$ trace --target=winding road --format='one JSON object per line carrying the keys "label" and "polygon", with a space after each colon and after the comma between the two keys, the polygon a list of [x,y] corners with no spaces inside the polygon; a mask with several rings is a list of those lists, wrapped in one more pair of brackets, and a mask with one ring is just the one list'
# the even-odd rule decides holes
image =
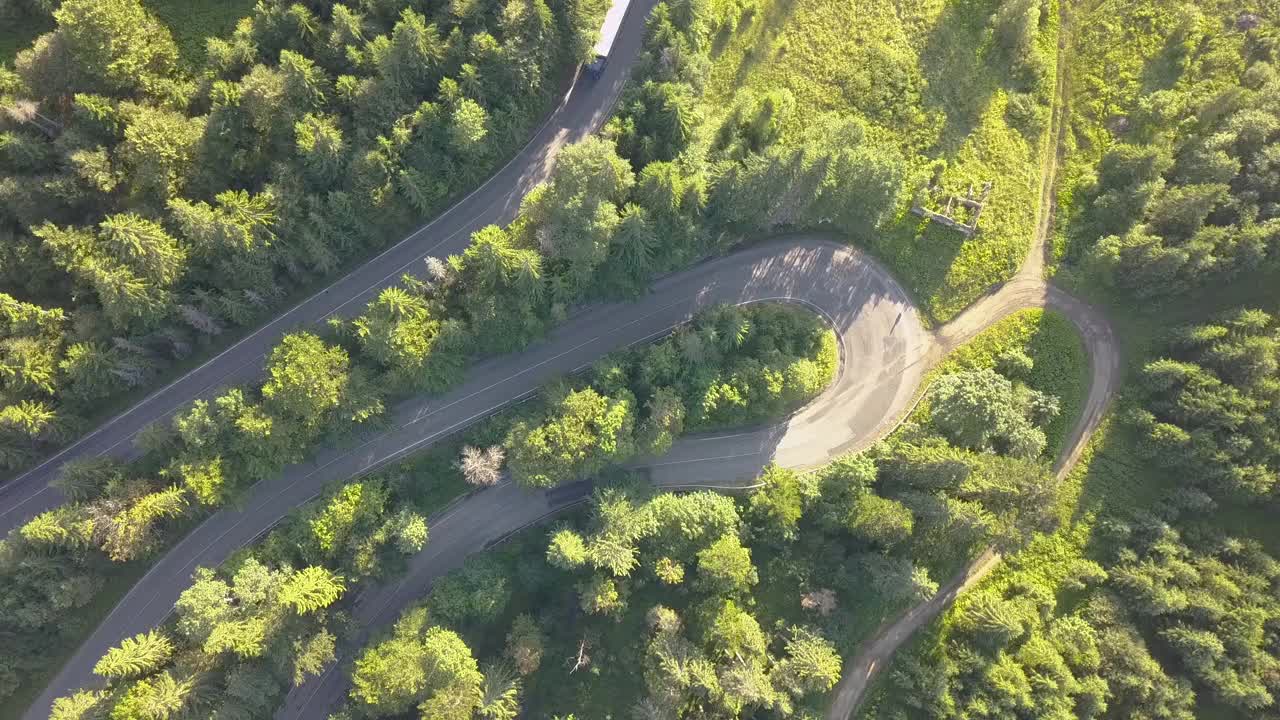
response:
{"label": "winding road", "polygon": [[[1091,364],[1091,387],[1085,406],[1058,462],[1059,474],[1066,474],[1106,412],[1120,376],[1120,361],[1110,326],[1100,313],[1025,271],[955,319],[932,332],[923,327],[914,307],[891,275],[866,255],[832,239],[802,235],[755,246],[658,283],[649,297],[635,305],[598,307],[570,324],[604,322],[641,308],[664,313],[657,323],[632,332],[630,315],[624,315],[619,346],[653,337],[708,303],[780,300],[802,303],[826,317],[840,338],[841,364],[832,386],[800,412],[777,425],[745,432],[681,438],[664,457],[637,463],[657,486],[733,489],[751,485],[769,462],[797,469],[817,468],[840,455],[866,447],[891,432],[911,409],[923,375],[946,354],[1013,312],[1038,307],[1060,311],[1080,329]],[[406,575],[397,582],[363,590],[351,613],[367,638],[393,623],[403,609],[427,593],[432,583],[475,553],[582,500],[582,494],[555,490],[536,492],[507,483],[465,497],[432,520],[429,546],[411,559]],[[845,720],[871,678],[903,640],[994,567],[999,557],[989,552],[978,558],[960,578],[883,630],[845,669],[827,720]],[[346,695],[350,680],[341,661],[290,693],[276,720],[322,717]],[[673,316],[658,307],[664,302],[677,302],[678,311]],[[531,367],[539,362],[536,355],[527,359]]]}
{"label": "winding road", "polygon": [[267,355],[285,334],[303,327],[312,327],[332,316],[356,316],[381,289],[397,283],[405,272],[418,269],[427,256],[441,257],[462,252],[468,244],[472,232],[490,224],[506,225],[514,218],[523,195],[547,177],[558,150],[595,132],[607,120],[641,49],[647,15],[658,0],[635,0],[625,17],[609,63],[599,79],[580,72],[565,95],[536,132],[531,140],[486,182],[429,223],[342,278],[287,311],[190,372],[157,391],[35,467],[0,486],[0,537],[39,513],[65,502],[62,494],[49,485],[62,465],[69,460],[105,455],[131,459],[136,453],[132,440],[148,424],[167,418],[197,398],[212,396],[221,389],[260,378]]}
{"label": "winding road", "polygon": [[[218,511],[169,550],[121,601],[24,714],[26,720],[47,718],[53,698],[99,682],[91,668],[108,648],[165,620],[196,566],[215,566],[333,482],[368,472],[417,451],[499,409],[532,394],[550,380],[587,366],[608,352],[658,337],[712,304],[781,301],[801,303],[824,316],[840,337],[841,364],[835,381],[818,399],[782,423],[749,431],[681,438],[667,455],[637,463],[658,486],[736,488],[752,483],[768,462],[805,470],[866,446],[890,432],[912,407],[923,376],[948,352],[1014,311],[1041,306],[1061,311],[1080,328],[1091,360],[1093,376],[1088,401],[1058,466],[1066,472],[1099,422],[1115,390],[1120,364],[1110,327],[1100,313],[1044,282],[1036,254],[1044,252],[1041,232],[1021,273],[946,325],[928,331],[904,289],[874,259],[834,238],[811,235],[774,239],[659,280],[647,296],[635,302],[597,305],[582,309],[543,341],[519,354],[489,359],[472,366],[463,385],[446,394],[409,400],[392,409],[389,428],[349,448],[329,448],[255,487],[241,508]],[[511,220],[524,193],[546,176],[557,149],[597,129],[607,116],[638,53],[643,19],[656,0],[642,0],[631,8],[612,61],[600,81],[579,80],[530,144],[482,187],[431,224],[168,387],[160,391],[0,491],[0,531],[59,501],[56,492],[45,488],[56,466],[69,459],[106,453],[128,456],[131,438],[145,425],[220,387],[256,378],[271,347],[288,330],[356,309],[424,257],[461,251],[474,228]],[[397,583],[362,588],[351,612],[367,636],[394,621],[400,611],[468,556],[583,499],[573,488],[534,492],[506,483],[465,497],[431,520],[431,540]],[[870,678],[906,634],[938,612],[966,584],[963,579],[883,632],[864,653],[847,665],[830,717],[844,720]],[[340,662],[290,693],[277,718],[320,718],[345,695],[349,680]]]}
{"label": "winding road", "polygon": [[[257,484],[241,508],[224,508],[189,533],[151,567],[64,667],[26,717],[42,718],[54,698],[74,688],[95,684],[92,667],[108,648],[165,620],[196,566],[214,566],[260,535],[291,510],[320,493],[327,484],[368,472],[428,446],[434,441],[531,394],[551,380],[587,366],[609,352],[659,337],[714,304],[779,300],[803,303],[825,316],[839,332],[842,363],[837,381],[815,402],[783,424],[752,431],[683,439],[665,456],[646,465],[656,483],[673,486],[693,480],[723,487],[751,481],[770,460],[801,467],[817,466],[876,437],[909,405],[937,344],[921,324],[905,292],[886,270],[862,253],[834,240],[800,236],[764,243],[659,280],[647,297],[638,302],[595,305],[577,313],[545,340],[519,354],[496,357],[474,365],[463,384],[448,393],[406,401],[392,411],[390,427],[352,448],[324,448],[307,462],[288,467],[279,476]],[[416,581],[426,582],[484,545],[575,499],[560,491],[534,492],[508,485],[474,494],[453,508],[450,516],[434,519],[428,548],[411,560],[411,572],[386,605],[392,611],[421,592]],[[366,592],[362,608],[386,591]]]}

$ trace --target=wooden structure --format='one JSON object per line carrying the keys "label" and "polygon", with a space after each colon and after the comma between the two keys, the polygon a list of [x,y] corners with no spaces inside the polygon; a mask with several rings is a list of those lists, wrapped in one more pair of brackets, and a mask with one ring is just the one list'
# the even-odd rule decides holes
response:
{"label": "wooden structure", "polygon": [[60,123],[40,113],[38,103],[28,100],[18,100],[3,109],[5,114],[15,122],[32,125],[52,139],[61,134],[63,128]]}
{"label": "wooden structure", "polygon": [[[987,182],[983,185],[980,195],[975,196],[972,183],[964,196],[948,195],[941,213],[927,208],[918,200],[912,205],[911,212],[921,217],[958,231],[971,239],[977,232],[979,219],[993,186],[993,182]],[[927,196],[931,198],[940,190],[938,178],[935,177],[927,188]]]}

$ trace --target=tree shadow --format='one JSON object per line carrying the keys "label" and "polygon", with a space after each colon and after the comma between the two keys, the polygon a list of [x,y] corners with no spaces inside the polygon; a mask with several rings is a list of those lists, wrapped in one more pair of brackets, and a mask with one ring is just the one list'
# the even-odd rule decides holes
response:
{"label": "tree shadow", "polygon": [[920,55],[921,69],[927,83],[923,96],[926,107],[942,111],[946,119],[934,150],[939,155],[949,155],[958,150],[979,122],[1008,72],[1007,68],[1001,73],[997,64],[1002,60],[997,53],[992,53],[986,30],[986,20],[994,9],[993,4],[987,0],[957,0],[947,5],[930,32]]}
{"label": "tree shadow", "polygon": [[[722,43],[718,40],[713,46],[711,54],[713,61],[721,58],[734,35],[741,36],[743,45],[749,49],[745,52],[734,73],[734,87],[742,87],[751,71],[774,52],[775,41],[794,13],[795,0],[775,0],[764,13],[753,13],[751,17],[743,19],[735,33],[729,33]],[[744,32],[743,23],[747,25]]]}
{"label": "tree shadow", "polygon": [[946,285],[947,276],[968,239],[960,232],[946,228],[912,214],[907,213],[893,224],[868,237],[853,236],[860,245],[871,248],[894,269],[896,275],[907,284],[919,307],[933,322],[940,322],[934,300]]}
{"label": "tree shadow", "polygon": [[1165,37],[1163,46],[1144,66],[1142,74],[1142,85],[1144,94],[1173,89],[1184,74],[1190,56],[1196,49],[1189,46],[1191,40],[1189,28],[1179,27]]}

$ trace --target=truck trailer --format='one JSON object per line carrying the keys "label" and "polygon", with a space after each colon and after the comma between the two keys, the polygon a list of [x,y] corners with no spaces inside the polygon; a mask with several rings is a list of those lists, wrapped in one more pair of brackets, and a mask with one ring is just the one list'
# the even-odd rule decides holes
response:
{"label": "truck trailer", "polygon": [[594,47],[594,59],[585,67],[592,76],[598,78],[603,72],[606,66],[631,0],[613,0],[612,4],[605,16],[598,41]]}

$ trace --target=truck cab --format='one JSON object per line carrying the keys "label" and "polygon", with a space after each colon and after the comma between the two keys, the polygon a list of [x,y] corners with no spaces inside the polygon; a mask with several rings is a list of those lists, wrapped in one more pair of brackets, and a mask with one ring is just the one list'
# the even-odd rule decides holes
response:
{"label": "truck cab", "polygon": [[608,62],[608,57],[604,55],[596,55],[593,60],[586,64],[585,69],[593,79],[597,79],[603,74]]}

